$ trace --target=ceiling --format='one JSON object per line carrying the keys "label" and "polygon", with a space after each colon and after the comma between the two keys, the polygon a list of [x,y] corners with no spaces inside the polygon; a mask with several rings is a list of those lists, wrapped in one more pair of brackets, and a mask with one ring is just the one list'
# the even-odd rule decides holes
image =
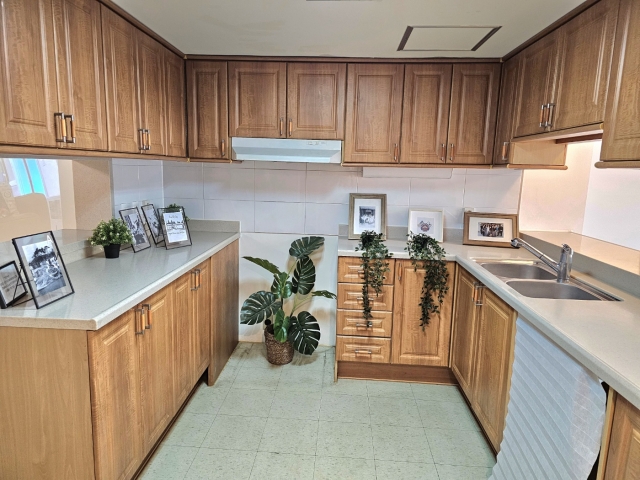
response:
{"label": "ceiling", "polygon": [[[294,56],[379,57],[390,58],[427,57],[501,57],[583,2],[581,0],[275,0],[112,0],[186,54]],[[397,51],[408,26],[415,27],[405,46],[410,51]],[[469,51],[494,27],[502,27],[475,51]],[[419,29],[423,26],[450,27],[483,27],[463,30],[454,28]]]}

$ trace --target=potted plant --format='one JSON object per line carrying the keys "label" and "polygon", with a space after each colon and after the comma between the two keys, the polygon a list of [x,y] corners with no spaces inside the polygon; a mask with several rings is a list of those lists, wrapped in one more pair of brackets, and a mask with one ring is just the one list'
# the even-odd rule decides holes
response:
{"label": "potted plant", "polygon": [[251,295],[244,303],[241,310],[241,324],[252,325],[265,322],[264,334],[268,361],[275,365],[283,365],[292,362],[294,349],[303,355],[311,355],[317,347],[320,339],[320,328],[314,316],[307,311],[299,311],[301,307],[311,301],[312,297],[336,298],[335,294],[323,290],[313,291],[316,276],[315,265],[310,255],[324,245],[324,237],[311,236],[297,239],[291,245],[288,253],[296,259],[289,271],[281,272],[277,266],[266,260],[248,256],[243,258],[265,269],[274,276],[270,291],[259,291]]}
{"label": "potted plant", "polygon": [[362,299],[364,320],[369,321],[372,317],[371,311],[370,290],[377,296],[381,293],[385,275],[390,270],[388,259],[392,256],[383,242],[383,234],[378,234],[372,231],[363,231],[360,237],[360,244],[354,249],[357,251],[362,251],[362,261],[361,265],[363,274]]}
{"label": "potted plant", "polygon": [[93,231],[92,235],[89,239],[91,245],[104,247],[105,258],[119,258],[121,244],[132,244],[133,238],[125,223],[120,219],[113,218],[106,222],[102,220]]}

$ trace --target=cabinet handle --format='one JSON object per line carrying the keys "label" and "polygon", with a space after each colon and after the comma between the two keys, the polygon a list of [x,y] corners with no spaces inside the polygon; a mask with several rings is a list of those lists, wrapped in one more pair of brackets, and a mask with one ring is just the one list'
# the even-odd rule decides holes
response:
{"label": "cabinet handle", "polygon": [[[56,136],[56,142],[61,143],[67,143],[67,135],[66,128],[65,115],[62,111],[54,113],[54,117]],[[61,136],[58,136],[58,125],[60,129]]]}
{"label": "cabinet handle", "polygon": [[[144,335],[145,330],[143,326],[142,316],[144,313],[144,308],[137,308],[135,311],[135,334],[138,335]],[[140,328],[140,330],[137,329]]]}
{"label": "cabinet handle", "polygon": [[371,328],[373,327],[373,323],[371,321],[367,321],[365,324],[361,323],[356,323],[356,328],[360,327]]}
{"label": "cabinet handle", "polygon": [[290,118],[289,121],[289,137],[293,136],[292,135],[292,133],[293,123],[292,118]]}
{"label": "cabinet handle", "polygon": [[145,128],[146,138],[145,150],[150,151],[151,148],[150,143],[150,130]]}
{"label": "cabinet handle", "polygon": [[281,117],[280,120],[280,136],[283,136],[284,124],[284,117]]}
{"label": "cabinet handle", "polygon": [[191,273],[193,281],[193,286],[191,289],[191,291],[195,291],[198,289],[197,282],[197,275],[195,270],[191,272]]}
{"label": "cabinet handle", "polygon": [[63,117],[63,123],[65,127],[65,135],[66,133],[66,123],[68,119],[69,121],[69,135],[67,135],[66,143],[71,143],[75,144],[76,142],[76,133],[75,128],[74,115],[73,114],[69,115],[64,114]]}
{"label": "cabinet handle", "polygon": [[221,156],[225,158],[226,152],[225,140],[221,140]]}
{"label": "cabinet handle", "polygon": [[146,329],[151,329],[152,327],[152,309],[150,304],[142,304],[142,309],[143,313],[146,309],[146,325],[143,327]]}
{"label": "cabinet handle", "polygon": [[550,103],[546,105],[548,110],[547,116],[547,120],[545,123],[545,127],[552,127],[553,125],[553,118],[556,104],[554,103]]}
{"label": "cabinet handle", "polygon": [[455,146],[452,142],[450,145],[450,155],[449,159],[452,163],[454,160],[454,156]]}
{"label": "cabinet handle", "polygon": [[541,128],[545,127],[545,110],[546,110],[548,106],[547,104],[543,104],[541,107],[540,116],[540,120],[539,125]]}
{"label": "cabinet handle", "polygon": [[145,150],[145,146],[144,139],[145,129],[141,128],[138,129],[139,135],[139,150],[143,151]]}
{"label": "cabinet handle", "polygon": [[199,290],[201,286],[201,271],[200,269],[196,269],[195,271],[196,275],[196,281],[197,281],[196,285],[196,289]]}
{"label": "cabinet handle", "polygon": [[447,144],[443,143],[441,145],[441,154],[440,160],[444,163],[446,163],[446,145]]}
{"label": "cabinet handle", "polygon": [[503,142],[501,157],[501,160],[506,161],[508,160],[508,151],[510,143],[511,142]]}
{"label": "cabinet handle", "polygon": [[354,352],[357,355],[362,353],[363,354],[372,355],[372,351],[371,350],[367,350],[355,349]]}
{"label": "cabinet handle", "polygon": [[394,145],[394,161],[397,162],[398,162],[399,156],[399,148],[397,143],[395,144]]}
{"label": "cabinet handle", "polygon": [[475,306],[483,306],[482,302],[478,300],[480,289],[485,288],[486,287],[482,284],[477,282],[474,282],[473,287],[474,285],[474,289],[472,295],[472,302],[473,300]]}

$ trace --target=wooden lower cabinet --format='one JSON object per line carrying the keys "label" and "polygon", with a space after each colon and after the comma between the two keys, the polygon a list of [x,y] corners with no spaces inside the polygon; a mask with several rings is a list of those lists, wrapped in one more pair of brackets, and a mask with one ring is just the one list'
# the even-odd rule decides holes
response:
{"label": "wooden lower cabinet", "polygon": [[374,363],[389,363],[391,350],[391,340],[386,338],[360,337],[338,336],[336,344],[336,360],[343,361]]}
{"label": "wooden lower cabinet", "polygon": [[[338,266],[338,283],[356,283],[363,284],[363,278],[362,261],[361,257],[339,257]],[[393,285],[394,281],[395,261],[394,259],[389,259],[387,260],[389,271],[383,276],[383,285]]]}
{"label": "wooden lower cabinet", "polygon": [[[363,301],[362,292],[362,285],[358,284],[338,284],[338,297],[337,302],[338,308],[345,309],[362,310]],[[372,310],[385,311],[392,311],[393,303],[393,285],[383,285],[380,293],[376,294],[372,288],[369,292],[370,302]]]}
{"label": "wooden lower cabinet", "polygon": [[640,411],[624,398],[618,395],[615,404],[614,416],[604,475],[604,480],[637,480],[640,476]]}
{"label": "wooden lower cabinet", "polygon": [[197,285],[195,293],[194,330],[195,333],[193,354],[194,362],[192,384],[196,382],[209,365],[210,361],[210,330],[212,315],[211,307],[212,305],[212,297],[211,274],[210,261],[207,260],[198,266],[195,270]]}
{"label": "wooden lower cabinet", "polygon": [[192,386],[192,363],[193,339],[195,335],[193,318],[195,305],[193,299],[196,279],[194,272],[189,272],[175,281],[175,310],[174,333],[174,362],[175,366],[174,383],[175,404],[177,408],[182,405],[189,394]]}
{"label": "wooden lower cabinet", "polygon": [[381,337],[391,337],[393,312],[371,311],[372,317],[366,321],[363,318],[362,310],[342,310],[337,310],[336,325],[336,331],[338,335],[364,336]]}

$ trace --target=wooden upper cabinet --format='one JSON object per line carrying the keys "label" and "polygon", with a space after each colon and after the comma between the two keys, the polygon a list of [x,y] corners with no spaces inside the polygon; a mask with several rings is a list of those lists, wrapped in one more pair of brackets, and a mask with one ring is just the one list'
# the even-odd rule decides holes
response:
{"label": "wooden upper cabinet", "polygon": [[165,49],[164,51],[165,65],[166,111],[166,126],[167,136],[166,140],[167,150],[167,155],[172,156],[186,157],[186,126],[185,97],[185,61],[180,57]]}
{"label": "wooden upper cabinet", "polygon": [[53,114],[58,111],[54,33],[51,0],[3,0],[0,4],[0,75],[2,79],[0,87],[0,142],[4,144],[19,144],[39,146],[56,146],[56,128]]}
{"label": "wooden upper cabinet", "polygon": [[348,64],[345,147],[344,148],[344,163],[382,164],[396,164],[400,157],[400,135],[402,112],[404,68],[402,64]]}
{"label": "wooden upper cabinet", "polygon": [[494,148],[494,164],[502,164],[509,163],[511,148],[511,141],[514,136],[514,124],[517,89],[520,67],[520,57],[514,57],[503,64],[501,86],[496,131],[496,144]]}
{"label": "wooden upper cabinet", "polygon": [[291,138],[340,140],[344,138],[344,121],[346,78],[346,64],[334,63],[288,63],[287,68],[287,136]]}
{"label": "wooden upper cabinet", "polygon": [[53,0],[53,9],[55,25],[58,74],[59,110],[74,118],[69,118],[66,126],[68,139],[75,135],[75,143],[60,143],[62,147],[89,150],[107,150],[106,106],[104,84],[104,70],[102,54],[102,35],[100,9],[100,4],[94,0]]}
{"label": "wooden upper cabinet", "polygon": [[450,281],[450,287],[440,308],[440,314],[431,316],[430,323],[423,328],[420,324],[421,312],[421,294],[424,281],[425,271],[421,269],[415,270],[411,260],[396,260],[396,281],[394,290],[393,326],[391,363],[410,365],[421,365],[445,367],[449,366],[449,353],[453,304],[453,285],[455,270],[455,262],[446,262]]}
{"label": "wooden upper cabinet", "polygon": [[407,64],[405,68],[404,93],[402,121],[402,138],[400,163],[429,163],[442,164],[446,163],[446,149],[449,121],[449,114],[452,74],[453,66],[448,64]]}
{"label": "wooden upper cabinet", "polygon": [[188,124],[189,156],[201,159],[220,159],[229,158],[229,149],[227,77],[227,62],[187,61],[187,99],[189,120]]}
{"label": "wooden upper cabinet", "polygon": [[609,161],[640,160],[640,116],[637,111],[640,103],[640,82],[638,78],[640,70],[640,17],[640,3],[634,0],[621,0],[619,18],[617,26],[611,76],[612,82],[608,95],[601,154],[601,159]]}
{"label": "wooden upper cabinet", "polygon": [[552,121],[552,129],[556,130],[598,123],[604,121],[606,100],[608,90],[615,32],[618,15],[619,0],[602,0],[559,29],[562,42],[555,110]]}
{"label": "wooden upper cabinet", "polygon": [[229,102],[230,106],[229,121],[231,136],[248,137],[279,138],[285,138],[286,108],[286,63],[278,62],[229,62]]}
{"label": "wooden upper cabinet", "polygon": [[604,476],[604,480],[635,480],[640,478],[640,411],[624,398],[618,395],[616,399],[612,429]]}
{"label": "wooden upper cabinet", "polygon": [[165,113],[165,99],[166,95],[165,84],[165,48],[153,38],[136,29],[140,114],[141,127],[148,130],[146,142],[149,148],[142,153],[147,153],[163,155],[167,155]]}
{"label": "wooden upper cabinet", "polygon": [[501,67],[499,63],[491,64],[456,64],[453,68],[453,75],[448,140],[447,162],[458,164],[492,164],[493,154]]}

